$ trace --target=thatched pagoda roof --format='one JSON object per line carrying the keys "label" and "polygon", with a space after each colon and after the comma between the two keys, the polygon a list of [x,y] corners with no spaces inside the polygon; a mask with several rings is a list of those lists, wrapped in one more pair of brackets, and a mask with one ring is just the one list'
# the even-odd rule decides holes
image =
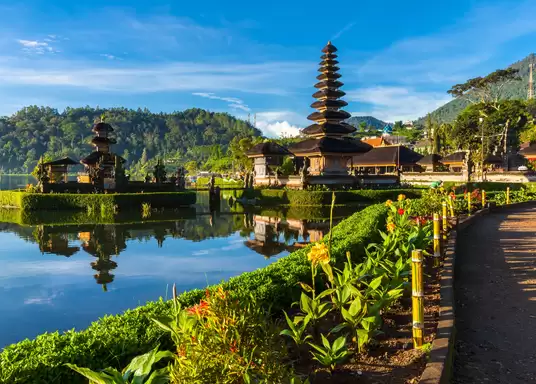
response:
{"label": "thatched pagoda roof", "polygon": [[466,152],[456,152],[447,156],[442,159],[442,163],[446,164],[455,163],[461,163],[465,160],[466,154]]}
{"label": "thatched pagoda roof", "polygon": [[428,166],[440,163],[443,157],[437,154],[430,154],[425,156],[417,162],[420,165]]}
{"label": "thatched pagoda roof", "polygon": [[68,157],[66,157],[60,159],[43,163],[43,165],[48,166],[74,165],[80,164]]}
{"label": "thatched pagoda roof", "polygon": [[285,156],[292,155],[292,153],[282,146],[272,141],[261,143],[254,146],[246,152],[247,157],[268,156],[275,156],[273,155]]}
{"label": "thatched pagoda roof", "polygon": [[113,132],[114,130],[112,126],[110,124],[102,122],[99,122],[94,125],[92,129],[93,132]]}
{"label": "thatched pagoda roof", "polygon": [[352,133],[356,131],[356,128],[346,123],[332,124],[327,123],[325,124],[313,124],[303,129],[301,132],[306,135],[318,135],[326,133],[328,131],[334,134],[339,134],[344,135]]}
{"label": "thatched pagoda roof", "polygon": [[311,153],[318,153],[323,154],[328,153],[357,154],[369,151],[373,147],[356,139],[343,137],[344,138],[323,137],[306,139],[306,140],[296,143],[289,147],[289,150],[296,155]]}
{"label": "thatched pagoda roof", "polygon": [[394,146],[375,147],[366,153],[353,157],[353,166],[385,166],[408,165],[415,165],[423,156],[416,152],[402,145],[398,145]]}

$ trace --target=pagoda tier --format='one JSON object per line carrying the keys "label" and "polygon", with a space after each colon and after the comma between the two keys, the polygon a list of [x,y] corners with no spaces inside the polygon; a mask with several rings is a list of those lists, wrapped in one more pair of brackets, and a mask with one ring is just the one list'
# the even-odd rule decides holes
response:
{"label": "pagoda tier", "polygon": [[342,77],[338,72],[336,49],[329,41],[328,44],[323,48],[319,70],[320,74],[316,77],[319,81],[314,87],[319,90],[312,96],[318,100],[311,104],[311,107],[317,110],[309,115],[308,119],[315,123],[302,130],[303,134],[309,137],[291,146],[290,151],[298,157],[305,157],[309,159],[308,175],[314,178],[309,178],[308,182],[316,183],[313,179],[317,176],[321,177],[318,182],[339,183],[345,184],[352,183],[353,179],[348,177],[348,165],[354,156],[368,152],[372,147],[366,143],[347,136],[357,130],[343,121],[352,116],[341,108],[348,106],[346,102],[340,99],[345,93],[339,89],[344,84],[338,80]]}

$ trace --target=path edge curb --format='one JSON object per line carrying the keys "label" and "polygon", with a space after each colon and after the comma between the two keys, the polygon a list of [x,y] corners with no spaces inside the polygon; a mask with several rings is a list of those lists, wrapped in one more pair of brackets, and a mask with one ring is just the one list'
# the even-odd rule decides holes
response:
{"label": "path edge curb", "polygon": [[483,209],[476,212],[471,216],[463,218],[458,221],[449,235],[445,252],[444,261],[440,273],[440,312],[438,318],[438,322],[436,336],[432,343],[429,359],[421,376],[418,382],[420,384],[450,384],[453,371],[453,363],[456,331],[455,324],[454,273],[456,254],[457,238],[459,233],[465,230],[482,216],[496,212],[504,212],[519,208],[532,207],[536,205],[536,201],[527,201],[500,206],[495,206]]}
{"label": "path edge curb", "polygon": [[435,339],[433,340],[429,358],[424,371],[419,380],[418,384],[448,384],[451,382],[453,363],[456,331],[455,326],[454,276],[457,240],[458,234],[466,229],[476,221],[480,217],[490,213],[490,208],[485,208],[468,217],[459,219],[450,234],[447,243],[442,267],[440,273],[440,308]]}

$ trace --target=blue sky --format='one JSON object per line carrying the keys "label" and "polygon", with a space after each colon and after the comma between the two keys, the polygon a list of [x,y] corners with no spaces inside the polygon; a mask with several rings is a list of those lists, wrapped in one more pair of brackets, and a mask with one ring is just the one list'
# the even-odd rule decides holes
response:
{"label": "blue sky", "polygon": [[0,115],[10,114],[23,106],[32,104],[52,106],[61,109],[67,106],[122,106],[168,112],[194,107],[227,112],[243,118],[256,113],[259,127],[267,134],[293,133],[307,125],[320,50],[330,38],[338,48],[341,71],[349,112],[355,115],[367,114],[389,121],[417,118],[450,100],[446,92],[451,85],[505,66],[535,52],[536,22],[536,1],[499,1],[455,0],[438,2],[422,1],[279,1],[262,2],[212,1],[32,1],[17,3],[0,1]]}

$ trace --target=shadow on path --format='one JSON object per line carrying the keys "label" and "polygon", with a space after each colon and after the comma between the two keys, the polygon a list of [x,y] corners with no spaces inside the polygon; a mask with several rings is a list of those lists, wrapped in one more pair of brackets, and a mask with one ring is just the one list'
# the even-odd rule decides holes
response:
{"label": "shadow on path", "polygon": [[497,213],[485,216],[477,221],[463,233],[459,234],[454,285],[456,302],[455,316],[457,333],[453,383],[510,383],[536,383],[536,208],[531,207],[514,211]]}

